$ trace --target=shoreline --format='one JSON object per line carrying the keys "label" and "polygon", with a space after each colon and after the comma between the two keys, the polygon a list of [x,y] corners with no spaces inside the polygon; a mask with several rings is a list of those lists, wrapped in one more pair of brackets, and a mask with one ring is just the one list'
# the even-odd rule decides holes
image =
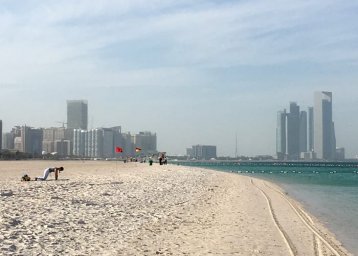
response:
{"label": "shoreline", "polygon": [[[118,163],[102,161],[14,161],[12,162],[0,162],[1,215],[0,230],[0,252],[8,254],[35,253],[58,254],[147,255],[159,254],[172,255],[182,254],[187,255],[227,254],[234,255],[332,255],[351,255],[319,221],[304,210],[302,205],[285,194],[276,184],[259,179],[207,169],[172,165],[161,166],[136,163]],[[50,166],[64,166],[65,170],[56,182],[50,175],[50,181],[40,182],[19,182],[25,170],[30,177],[41,175],[44,169]],[[8,196],[2,195],[8,191]]]}

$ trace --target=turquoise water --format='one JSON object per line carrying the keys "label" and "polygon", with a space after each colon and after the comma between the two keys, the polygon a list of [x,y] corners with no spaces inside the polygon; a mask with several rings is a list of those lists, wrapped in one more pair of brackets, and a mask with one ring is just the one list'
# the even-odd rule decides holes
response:
{"label": "turquoise water", "polygon": [[306,209],[322,221],[337,237],[349,251],[358,256],[358,173],[358,168],[320,167],[293,167],[255,166],[240,166],[236,164],[220,164],[201,165],[196,163],[193,165],[223,171],[237,173],[241,175],[248,175],[268,180],[276,183],[282,187],[289,195],[303,204]]}

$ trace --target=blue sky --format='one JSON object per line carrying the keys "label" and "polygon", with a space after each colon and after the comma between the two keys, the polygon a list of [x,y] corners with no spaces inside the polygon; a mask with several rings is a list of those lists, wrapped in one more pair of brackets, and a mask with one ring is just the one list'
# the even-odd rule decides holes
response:
{"label": "blue sky", "polygon": [[327,90],[333,92],[333,112],[336,129],[337,145],[346,147],[347,155],[352,157],[358,154],[358,122],[355,118],[358,108],[358,50],[358,4],[354,1],[295,1],[274,0],[270,1],[144,1],[140,0],[122,1],[0,1],[0,118],[3,122],[5,132],[15,125],[25,124],[36,127],[47,127],[60,125],[56,122],[66,120],[66,99],[88,99],[90,127],[122,125],[124,131],[138,132],[146,129],[158,134],[158,149],[174,154],[184,154],[187,147],[196,144],[217,144],[219,155],[235,155],[235,134],[238,133],[238,153],[244,155],[275,154],[276,112],[288,106],[290,101],[295,101],[303,108],[313,105],[313,91]]}

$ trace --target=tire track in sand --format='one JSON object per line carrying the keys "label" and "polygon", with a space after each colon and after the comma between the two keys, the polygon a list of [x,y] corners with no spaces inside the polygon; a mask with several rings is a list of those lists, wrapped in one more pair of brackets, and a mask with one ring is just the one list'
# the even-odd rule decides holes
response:
{"label": "tire track in sand", "polygon": [[265,198],[267,202],[269,211],[273,220],[273,221],[279,232],[283,238],[284,242],[286,245],[288,249],[291,256],[296,256],[297,254],[297,250],[293,244],[291,240],[287,234],[278,221],[275,213],[272,206],[271,200],[267,194],[260,188],[254,183],[252,179],[250,179],[252,185],[259,189]]}
{"label": "tire track in sand", "polygon": [[315,227],[314,224],[313,220],[310,218],[308,214],[301,209],[290,202],[290,201],[285,194],[278,190],[270,186],[265,182],[264,181],[264,185],[273,191],[281,195],[284,199],[290,206],[306,227],[312,232],[316,239],[317,237],[319,241],[316,241],[315,246],[317,246],[318,250],[318,255],[323,255],[323,253],[320,246],[321,242],[336,256],[340,256],[347,255],[343,252],[338,252],[339,248],[333,248],[337,246],[333,243],[331,243],[324,238],[324,234]]}

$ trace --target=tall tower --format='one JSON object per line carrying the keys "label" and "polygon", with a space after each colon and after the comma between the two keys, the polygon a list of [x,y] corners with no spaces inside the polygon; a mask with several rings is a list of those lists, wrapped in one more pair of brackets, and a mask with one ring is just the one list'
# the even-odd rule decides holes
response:
{"label": "tall tower", "polygon": [[287,116],[287,146],[288,158],[294,160],[299,159],[299,131],[300,115],[300,111],[299,107],[296,102],[291,102],[290,105],[290,112]]}
{"label": "tall tower", "polygon": [[308,149],[309,151],[313,151],[314,149],[314,116],[313,107],[309,107],[308,110]]}
{"label": "tall tower", "polygon": [[286,116],[287,118],[286,110],[282,111],[278,111],[277,115],[277,119],[276,138],[276,148],[277,158],[280,160],[284,160],[286,156],[286,142],[287,144],[286,137]]}
{"label": "tall tower", "polygon": [[307,152],[307,113],[306,111],[302,111],[300,112],[299,125],[299,152]]}
{"label": "tall tower", "polygon": [[335,139],[334,124],[332,120],[332,92],[327,92],[321,91],[319,92],[315,92],[314,97],[314,150],[316,153],[318,159],[333,160],[335,157]]}
{"label": "tall tower", "polygon": [[86,100],[67,100],[67,128],[72,129],[78,129],[87,130],[88,124],[88,104]]}

